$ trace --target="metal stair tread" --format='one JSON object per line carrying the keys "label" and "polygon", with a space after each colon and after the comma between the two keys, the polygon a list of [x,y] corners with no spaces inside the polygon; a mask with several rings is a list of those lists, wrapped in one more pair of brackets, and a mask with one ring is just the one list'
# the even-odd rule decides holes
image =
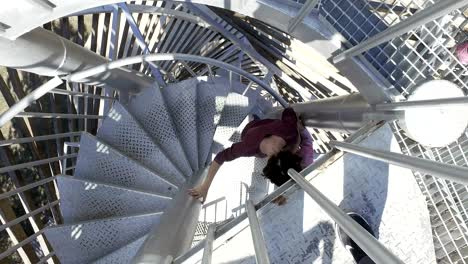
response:
{"label": "metal stair tread", "polygon": [[[252,107],[249,103],[249,99],[246,97],[236,93],[229,93],[226,100],[220,120],[213,137],[213,141],[210,150],[210,154],[215,154],[222,150],[224,146],[229,146],[229,140],[237,128],[251,111]],[[210,155],[208,159],[211,159]]]}
{"label": "metal stair tread", "polygon": [[[77,223],[60,225],[46,228],[45,235],[62,263],[88,263],[117,250],[122,247],[143,236],[155,225],[159,223],[162,213],[148,213],[144,214],[137,214],[121,217],[113,217],[95,220],[82,221]],[[127,228],[131,226],[134,228]]]}
{"label": "metal stair tread", "polygon": [[176,183],[178,187],[186,181],[185,177],[181,171],[165,156],[163,151],[156,145],[152,139],[133,116],[126,110],[124,106],[116,102],[110,110],[97,133],[98,138],[123,152],[127,155],[137,160],[145,165],[159,175],[167,180]]}
{"label": "metal stair tread", "polygon": [[77,179],[71,176],[59,175],[56,181],[60,191],[60,207],[63,215],[64,223],[74,223],[89,219],[96,219],[114,216],[122,216],[130,214],[157,212],[162,212],[173,198],[148,192],[119,186],[115,185],[81,179]]}
{"label": "metal stair tread", "polygon": [[168,196],[174,196],[178,188],[176,184],[171,182],[156,174],[144,165],[104,142],[84,131],[81,136],[80,145],[80,149],[74,174],[76,178],[100,182],[108,184],[113,184],[128,188],[136,189]]}
{"label": "metal stair tread", "polygon": [[142,246],[144,242],[147,237],[147,235],[144,236],[134,241],[129,243],[118,249],[92,262],[92,264],[100,264],[121,263],[130,263],[133,258],[136,254],[141,246]]}
{"label": "metal stair tread", "polygon": [[197,124],[197,90],[198,78],[191,78],[180,82],[172,84],[170,84],[162,90],[162,93],[172,119],[174,122],[178,137],[179,138],[193,171],[198,171],[198,147]]}
{"label": "metal stair tread", "polygon": [[228,80],[224,78],[215,77],[213,78],[206,78],[198,84],[197,88],[198,90],[197,112],[198,118],[198,139],[199,161],[199,165],[204,167],[210,150],[211,143],[221,116],[228,93]]}
{"label": "metal stair tread", "polygon": [[139,121],[142,126],[160,147],[167,156],[184,174],[187,177],[191,176],[193,172],[181,144],[180,140],[177,135],[175,125],[172,119],[161,92],[158,87],[152,87],[154,88],[146,89],[136,96],[131,99],[127,107],[129,112]]}

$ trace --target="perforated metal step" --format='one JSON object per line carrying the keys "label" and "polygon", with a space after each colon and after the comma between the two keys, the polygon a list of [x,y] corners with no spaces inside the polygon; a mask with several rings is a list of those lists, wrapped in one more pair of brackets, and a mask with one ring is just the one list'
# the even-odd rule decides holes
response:
{"label": "perforated metal step", "polygon": [[172,120],[164,102],[160,89],[156,87],[152,88],[146,89],[140,94],[131,100],[128,106],[129,112],[134,116],[153,139],[160,147],[166,155],[184,174],[187,177],[191,176],[192,172],[189,162],[179,140]]}
{"label": "perforated metal step", "polygon": [[96,182],[78,179],[68,176],[58,176],[57,181],[58,187],[60,191],[60,206],[65,224],[74,223],[81,221],[110,217],[124,216],[128,215],[155,212],[162,212],[167,206],[172,199],[167,197],[120,187],[113,185],[108,185]]}
{"label": "perforated metal step", "polygon": [[181,142],[193,171],[198,171],[198,153],[197,118],[197,87],[198,81],[195,77],[175,84],[171,84],[164,88],[162,93],[176,128],[177,134]]}
{"label": "perforated metal step", "polygon": [[96,261],[92,262],[94,264],[108,264],[131,263],[132,260],[141,246],[143,245],[143,243],[147,236],[143,236],[135,241],[101,258]]}
{"label": "perforated metal step", "polygon": [[132,188],[163,195],[173,197],[177,191],[177,187],[175,183],[171,183],[162,178],[132,159],[126,156],[88,133],[82,133],[80,143],[80,150],[74,174],[77,179],[81,179],[117,185],[128,188]]}
{"label": "perforated metal step", "polygon": [[77,264],[88,263],[115,251],[148,233],[153,226],[159,223],[161,213],[153,213],[151,214],[146,214],[123,217],[110,218],[93,221],[80,222],[80,223],[50,227],[45,230],[46,237],[53,247],[56,254],[62,263],[67,264]]}
{"label": "perforated metal step", "polygon": [[221,114],[228,94],[228,80],[221,78],[212,78],[201,81],[198,85],[198,100],[197,104],[198,118],[198,142],[199,164],[203,168],[207,160],[214,134],[217,126],[221,118]]}
{"label": "perforated metal step", "polygon": [[220,120],[215,132],[210,152],[213,154],[215,154],[222,150],[224,146],[230,146],[231,144],[229,140],[238,127],[250,112],[252,108],[249,104],[249,99],[246,97],[239,94],[234,93],[230,93],[227,98],[221,116]]}
{"label": "perforated metal step", "polygon": [[121,104],[116,102],[109,112],[107,117],[104,120],[97,134],[98,138],[116,148],[130,157],[140,162],[152,170],[157,174],[171,182],[175,183],[179,186],[186,180],[183,175],[164,154],[162,150],[153,142],[151,138],[146,132]]}

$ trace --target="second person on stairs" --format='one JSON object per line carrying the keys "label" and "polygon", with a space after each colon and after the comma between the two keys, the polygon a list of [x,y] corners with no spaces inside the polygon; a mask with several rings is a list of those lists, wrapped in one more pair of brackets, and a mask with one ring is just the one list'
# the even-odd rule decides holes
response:
{"label": "second person on stairs", "polygon": [[[269,157],[267,165],[263,170],[263,175],[276,185],[280,186],[290,179],[287,173],[288,169],[292,168],[299,171],[313,162],[313,155],[312,140],[310,134],[304,127],[292,108],[286,108],[282,114],[281,119],[255,119],[247,124],[241,134],[241,141],[218,153],[209,168],[207,176],[203,183],[196,187],[188,190],[189,194],[198,199],[204,202],[211,184],[217,172],[224,162],[231,161],[240,157],[249,157],[253,156],[262,158]],[[273,202],[280,205],[284,204],[287,200],[281,196]]]}

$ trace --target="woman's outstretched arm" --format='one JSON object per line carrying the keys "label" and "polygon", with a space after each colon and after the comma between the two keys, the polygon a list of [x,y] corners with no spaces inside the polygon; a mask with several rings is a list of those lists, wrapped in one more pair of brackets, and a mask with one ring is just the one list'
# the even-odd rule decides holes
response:
{"label": "woman's outstretched arm", "polygon": [[221,165],[219,164],[215,161],[213,161],[210,166],[208,172],[206,179],[201,184],[194,188],[188,190],[188,193],[192,196],[197,199],[201,199],[202,203],[205,202],[208,191],[213,180]]}

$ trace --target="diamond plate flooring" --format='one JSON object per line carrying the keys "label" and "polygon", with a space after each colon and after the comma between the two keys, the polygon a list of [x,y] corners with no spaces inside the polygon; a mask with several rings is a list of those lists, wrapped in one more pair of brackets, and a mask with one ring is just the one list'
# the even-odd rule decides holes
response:
{"label": "diamond plate flooring", "polygon": [[[435,263],[435,257],[428,212],[424,198],[410,170],[349,154],[345,155],[310,182],[330,199],[344,210],[357,212],[363,215],[370,223],[380,242],[407,263]],[[288,202],[285,206],[268,205],[259,212],[259,218],[266,242],[271,263],[354,263],[351,256],[337,238],[333,220],[303,191],[297,190],[288,195]],[[248,227],[228,241],[216,241],[213,256],[213,263],[255,263],[254,251],[249,228]],[[363,142],[361,145],[399,152],[399,148],[388,126],[384,126]],[[251,166],[255,162],[246,160]],[[239,168],[235,173],[241,173]]]}

